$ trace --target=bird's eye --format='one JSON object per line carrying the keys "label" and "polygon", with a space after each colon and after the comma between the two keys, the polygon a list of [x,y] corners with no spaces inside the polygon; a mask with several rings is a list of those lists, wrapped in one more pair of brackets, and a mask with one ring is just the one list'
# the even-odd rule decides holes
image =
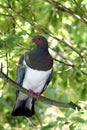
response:
{"label": "bird's eye", "polygon": [[40,41],[40,38],[37,39]]}

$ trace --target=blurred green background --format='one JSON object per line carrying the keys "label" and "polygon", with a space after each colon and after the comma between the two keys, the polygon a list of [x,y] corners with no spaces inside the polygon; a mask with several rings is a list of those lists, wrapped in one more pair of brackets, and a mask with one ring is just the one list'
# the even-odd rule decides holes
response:
{"label": "blurred green background", "polygon": [[40,34],[46,37],[49,43],[49,50],[51,54],[54,59],[54,70],[51,82],[46,90],[43,95],[49,98],[57,101],[66,102],[72,101],[82,107],[82,110],[78,112],[77,110],[58,108],[54,106],[37,101],[35,107],[36,115],[30,118],[20,117],[15,118],[11,116],[11,112],[14,106],[16,98],[15,93],[16,89],[5,82],[0,78],[0,129],[3,130],[24,130],[22,129],[29,130],[87,130],[87,0],[68,0],[70,1],[62,0],[4,0],[0,0],[0,64],[3,63],[3,70],[11,79],[16,80],[16,71],[18,63],[19,58],[22,54],[28,50],[32,49],[35,45],[30,45],[29,42],[33,36]]}

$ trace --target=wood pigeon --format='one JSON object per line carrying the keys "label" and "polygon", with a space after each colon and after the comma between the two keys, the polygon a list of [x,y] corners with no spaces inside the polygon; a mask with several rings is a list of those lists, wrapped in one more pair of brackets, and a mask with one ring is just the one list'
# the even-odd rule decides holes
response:
{"label": "wood pigeon", "polygon": [[[20,57],[19,61],[19,65],[17,69],[17,83],[27,89],[37,94],[42,94],[43,92],[46,88],[50,81],[52,75],[53,69],[53,60],[50,54],[49,55],[48,47],[48,43],[45,37],[41,36],[35,36],[32,40],[32,42],[36,43],[36,48],[35,48],[32,50],[27,52],[23,55]],[[27,95],[20,91],[17,91],[17,97],[15,106],[12,112],[12,116],[23,116],[30,117],[35,114],[34,109],[34,104],[36,100],[32,97]]]}

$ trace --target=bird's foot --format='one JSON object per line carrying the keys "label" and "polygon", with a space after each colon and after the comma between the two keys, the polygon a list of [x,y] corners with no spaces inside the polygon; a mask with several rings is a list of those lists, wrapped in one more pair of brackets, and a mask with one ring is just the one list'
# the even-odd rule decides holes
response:
{"label": "bird's foot", "polygon": [[40,98],[41,98],[41,93],[37,93],[37,99]]}
{"label": "bird's foot", "polygon": [[29,89],[29,93],[34,94],[34,91],[31,89]]}
{"label": "bird's foot", "polygon": [[[41,98],[41,93],[37,93],[36,96],[37,94],[37,99]],[[34,94],[35,94],[33,90],[31,89],[29,89],[29,93]]]}

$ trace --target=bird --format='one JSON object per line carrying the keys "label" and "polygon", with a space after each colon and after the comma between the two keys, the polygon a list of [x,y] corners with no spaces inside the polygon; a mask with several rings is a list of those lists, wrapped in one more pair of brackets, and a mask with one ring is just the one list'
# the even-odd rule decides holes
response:
{"label": "bird", "polygon": [[[32,50],[28,51],[23,54],[22,55],[19,60],[17,70],[17,77],[16,82],[24,88],[38,95],[40,95],[44,92],[48,85],[52,77],[53,69],[53,59],[49,52],[48,47],[48,43],[47,39],[43,36],[39,35],[35,36],[34,36],[31,41],[30,44],[33,43],[37,44],[36,45]],[[21,116],[30,117],[34,115],[35,114],[35,110],[34,107],[36,99],[31,96],[27,95],[24,93],[18,90],[17,89],[16,98],[16,102],[12,112],[12,116]]]}

